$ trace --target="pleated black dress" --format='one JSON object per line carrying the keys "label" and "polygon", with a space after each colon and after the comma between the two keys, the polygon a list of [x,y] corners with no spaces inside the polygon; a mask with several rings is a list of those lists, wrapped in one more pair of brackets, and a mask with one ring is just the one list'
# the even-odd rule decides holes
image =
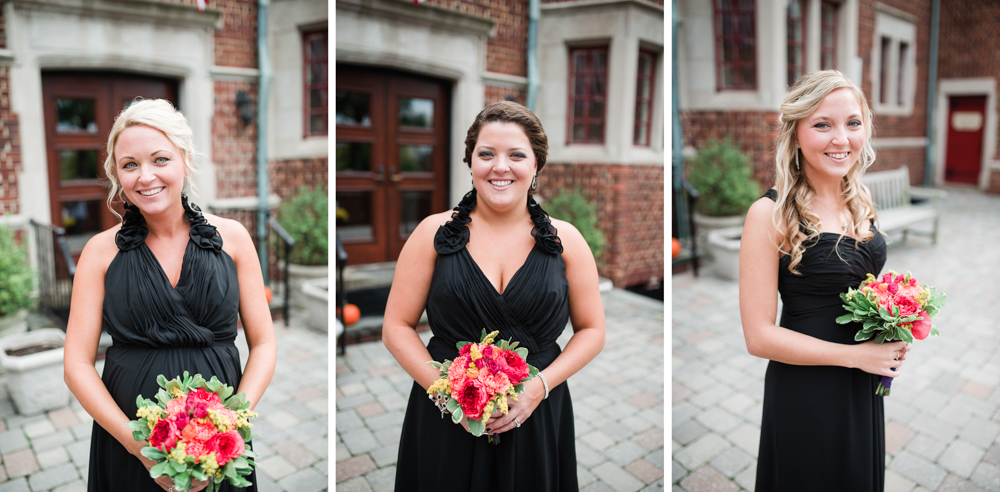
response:
{"label": "pleated black dress", "polygon": [[[529,349],[528,363],[543,371],[562,351],[555,341],[566,327],[569,316],[568,290],[561,244],[545,212],[529,196],[528,205],[535,226],[532,231],[536,243],[521,268],[513,275],[502,293],[498,293],[467,250],[469,214],[475,205],[476,196],[473,190],[462,200],[449,222],[438,230],[435,239],[437,258],[426,307],[430,327],[433,333],[427,347],[434,361],[455,360],[458,354],[455,344],[460,341],[479,342],[483,327],[488,332],[499,330],[499,339],[513,339]],[[420,385],[414,382],[403,423],[397,465],[395,491],[506,492],[522,491],[547,492],[578,490],[573,412],[570,394],[566,384],[551,387],[549,398],[542,401],[521,427],[501,434],[499,445],[490,444],[486,436],[474,437],[441,413]]]}
{"label": "pleated black dress", "polygon": [[[144,241],[148,232],[142,214],[132,205],[127,212],[124,223],[115,240],[119,250],[106,272],[103,311],[103,328],[113,337],[113,345],[107,349],[102,379],[109,392],[127,417],[135,420],[137,395],[154,400],[159,387],[155,379],[162,373],[168,380],[182,375],[185,370],[193,374],[200,373],[207,381],[213,376],[236,389],[239,385],[242,374],[238,350],[234,343],[237,333],[239,291],[236,267],[231,257],[222,250],[222,239],[196,207],[183,198],[185,216],[191,224],[190,238],[184,254],[181,275],[175,288]],[[89,492],[123,491],[162,492],[143,465],[95,421],[93,426],[89,467]],[[232,487],[224,481],[222,491],[256,490],[256,485],[246,489]],[[256,484],[254,474],[245,478]]]}
{"label": "pleated black dress", "polygon": [[[875,394],[879,377],[860,370],[836,366],[800,366],[769,361],[765,379],[763,413],[755,490],[759,492],[781,491],[882,492],[884,485],[885,422],[882,397]],[[839,244],[840,258],[834,249],[839,235],[835,233],[822,233],[818,240],[807,244],[798,270],[803,275],[795,275],[788,271],[790,257],[786,255],[780,259],[778,288],[783,304],[780,326],[826,341],[844,344],[856,344],[854,336],[860,327],[854,324],[842,325],[835,322],[836,318],[846,313],[838,296],[850,287],[857,288],[868,273],[879,274],[886,260],[886,242],[877,231],[872,239],[855,247],[855,241],[847,236]],[[775,201],[776,191],[771,189],[764,195]]]}

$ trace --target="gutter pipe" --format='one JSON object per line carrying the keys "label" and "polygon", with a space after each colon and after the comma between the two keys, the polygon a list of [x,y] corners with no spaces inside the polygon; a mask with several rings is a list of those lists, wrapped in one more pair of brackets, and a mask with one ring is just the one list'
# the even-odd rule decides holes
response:
{"label": "gutter pipe", "polygon": [[924,181],[924,187],[932,186],[932,177],[934,166],[934,161],[935,107],[937,95],[937,72],[940,6],[940,0],[933,0],[931,23],[931,37],[930,42],[927,102],[927,112],[926,133],[927,143],[926,147]]}
{"label": "gutter pipe", "polygon": [[257,23],[257,39],[259,74],[259,85],[257,109],[257,176],[258,208],[257,227],[258,249],[264,284],[268,284],[268,248],[267,243],[264,239],[267,235],[267,221],[269,213],[269,200],[270,188],[267,158],[268,124],[267,114],[269,92],[272,75],[268,44],[268,29],[269,7],[270,0],[258,0]]}
{"label": "gutter pipe", "polygon": [[528,83],[526,99],[526,105],[529,110],[535,112],[535,106],[539,84],[538,65],[537,58],[538,30],[538,23],[540,16],[540,0],[529,0],[528,56],[527,73]]}
{"label": "gutter pipe", "polygon": [[677,237],[687,237],[691,233],[687,229],[687,224],[684,219],[691,211],[686,210],[686,205],[682,188],[683,164],[683,135],[681,123],[679,104],[678,47],[678,34],[680,22],[680,16],[677,6],[677,2],[672,2],[672,51],[671,55],[672,71],[672,138],[672,183],[675,215],[678,219],[676,223],[677,229]]}

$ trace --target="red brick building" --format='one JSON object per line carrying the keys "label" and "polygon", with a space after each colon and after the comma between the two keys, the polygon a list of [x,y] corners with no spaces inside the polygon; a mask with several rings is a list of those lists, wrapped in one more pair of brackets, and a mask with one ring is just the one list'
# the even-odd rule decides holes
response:
{"label": "red brick building", "polygon": [[[928,108],[931,56],[932,0],[792,0],[759,0],[732,2],[684,0],[678,3],[680,26],[678,48],[679,95],[685,154],[693,154],[708,138],[730,136],[752,159],[755,176],[767,187],[773,180],[773,151],[779,105],[790,84],[803,73],[824,68],[837,68],[857,83],[866,94],[873,111],[877,158],[871,172],[908,166],[912,185],[966,183],[991,193],[1000,193],[996,88],[1000,67],[997,62],[1000,5],[986,0],[957,3],[941,2],[934,101]],[[927,133],[929,113],[933,113],[931,136]]]}
{"label": "red brick building", "polygon": [[115,116],[135,97],[170,99],[188,118],[198,155],[195,201],[204,207],[255,207],[257,194],[258,110],[268,112],[267,155],[272,194],[284,199],[301,187],[327,181],[326,75],[327,71],[327,3],[313,0],[289,0],[271,2],[268,41],[273,76],[268,106],[259,108],[258,3],[253,0],[212,0],[204,11],[199,11],[194,0],[140,2],[20,0],[3,0],[0,10],[0,214],[12,214],[4,220],[21,226],[29,219],[66,228],[69,245],[77,254],[90,236],[113,225],[118,219],[106,209],[103,164],[106,137]]}
{"label": "red brick building", "polygon": [[489,103],[509,98],[530,106],[529,87],[538,84],[533,108],[545,127],[549,143],[548,162],[538,177],[540,199],[576,189],[595,207],[607,241],[599,272],[621,287],[663,280],[663,190],[664,176],[663,107],[663,1],[635,0],[540,1],[538,22],[537,75],[529,67],[529,0],[430,0],[417,4],[388,0],[344,0],[337,2],[337,159],[336,190],[338,205],[349,212],[350,222],[337,227],[353,264],[395,261],[409,231],[427,215],[452,208],[470,188],[467,164],[463,163],[465,133],[477,113]]}

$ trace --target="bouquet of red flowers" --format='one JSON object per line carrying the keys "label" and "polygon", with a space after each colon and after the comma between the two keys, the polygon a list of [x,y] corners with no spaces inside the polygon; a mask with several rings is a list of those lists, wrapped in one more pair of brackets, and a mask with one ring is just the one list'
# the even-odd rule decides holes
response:
{"label": "bouquet of red flowers", "polygon": [[[517,394],[524,392],[523,384],[538,374],[538,369],[526,363],[528,350],[504,339],[498,343],[493,342],[499,331],[488,333],[483,329],[480,343],[460,342],[456,345],[460,352],[454,361],[446,360],[442,363],[434,361],[428,362],[439,370],[440,378],[427,389],[428,396],[437,402],[443,416],[446,410],[451,412],[453,423],[460,423],[463,417],[467,417],[470,432],[475,436],[481,436],[485,430],[485,425],[494,410],[498,410],[505,415],[509,412],[507,398],[517,401]],[[490,436],[491,442],[499,442],[494,436]]]}
{"label": "bouquet of red flowers", "polygon": [[[835,320],[841,324],[856,322],[863,323],[862,329],[855,334],[855,341],[863,341],[875,336],[875,341],[880,344],[886,341],[901,340],[911,344],[916,339],[923,340],[929,335],[938,336],[939,332],[932,324],[932,319],[944,304],[946,295],[932,287],[921,285],[909,272],[904,276],[890,270],[879,279],[870,273],[857,290],[851,289],[840,295],[848,314],[839,317]],[[883,376],[875,393],[884,396],[889,396],[892,378]]]}
{"label": "bouquet of red flowers", "polygon": [[228,479],[231,484],[238,487],[246,487],[252,484],[244,477],[250,474],[255,463],[249,458],[258,456],[246,445],[251,439],[249,418],[258,416],[250,409],[244,393],[233,394],[233,388],[221,382],[214,376],[207,382],[199,373],[191,377],[186,370],[183,376],[168,381],[162,374],[156,378],[161,388],[156,395],[157,402],[137,396],[137,420],[130,421],[128,425],[136,441],[148,441],[148,446],[142,449],[142,455],[153,460],[161,460],[149,470],[152,479],[166,474],[175,481],[175,490],[188,491],[193,479],[208,481],[208,491],[216,491],[224,479]]}

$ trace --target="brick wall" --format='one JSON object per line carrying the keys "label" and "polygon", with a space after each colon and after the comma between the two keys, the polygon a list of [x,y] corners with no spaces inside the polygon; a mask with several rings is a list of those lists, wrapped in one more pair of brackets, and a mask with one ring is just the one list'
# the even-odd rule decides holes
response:
{"label": "brick wall", "polygon": [[617,287],[646,283],[651,278],[664,279],[663,219],[664,168],[660,166],[620,165],[587,163],[562,164],[547,164],[538,177],[539,194],[542,198],[554,196],[561,190],[579,189],[582,195],[597,208],[598,222],[606,238],[605,251],[599,259],[599,274],[611,279]]}
{"label": "brick wall", "polygon": [[329,181],[329,166],[327,157],[317,157],[319,158],[269,161],[269,175],[271,192],[287,200],[303,189],[311,189],[317,186],[327,186]]}
{"label": "brick wall", "polygon": [[485,85],[485,106],[493,103],[510,99],[521,104],[526,104],[526,89],[515,89],[507,87],[504,87]]}
{"label": "brick wall", "polygon": [[[558,3],[566,3],[571,2],[588,1],[586,0],[541,0],[541,4]],[[661,6],[665,6],[663,0],[641,0],[648,3]]]}
{"label": "brick wall", "polygon": [[777,121],[779,113],[762,111],[682,111],[681,116],[684,135],[684,146],[697,149],[713,138],[720,141],[727,137],[746,154],[753,169],[753,176],[765,186],[769,186],[774,181],[774,147],[779,129]]}
{"label": "brick wall", "polygon": [[986,191],[989,193],[1000,194],[1000,170],[992,170],[990,174],[989,184]]}
{"label": "brick wall", "polygon": [[215,64],[221,66],[231,66],[249,68],[257,68],[257,52],[256,47],[257,25],[257,0],[221,0],[214,3],[209,0],[209,6],[220,9],[222,13],[222,19],[223,29],[215,31]]}
{"label": "brick wall", "polygon": [[908,166],[911,186],[923,186],[926,160],[925,158],[926,152],[925,148],[921,147],[915,147],[913,148],[898,148],[876,149],[876,162],[869,168],[868,172],[873,172],[897,169],[902,166]]}
{"label": "brick wall", "polygon": [[214,111],[212,121],[212,155],[216,168],[217,198],[256,196],[256,142],[257,136],[256,125],[253,120],[245,127],[237,112],[236,105],[236,94],[241,88],[256,100],[257,85],[245,82],[228,82],[216,81],[214,85],[215,97]]}
{"label": "brick wall", "polygon": [[527,76],[528,16],[528,0],[427,0],[426,4],[439,6],[462,12],[490,18],[495,21],[495,34],[487,40],[487,71],[520,76]]}
{"label": "brick wall", "polygon": [[[0,67],[0,215],[7,214],[20,214],[19,206],[17,174],[22,168],[18,115],[12,112],[10,94],[10,67]],[[0,9],[0,49],[7,47],[5,28],[6,24],[2,7]]]}

